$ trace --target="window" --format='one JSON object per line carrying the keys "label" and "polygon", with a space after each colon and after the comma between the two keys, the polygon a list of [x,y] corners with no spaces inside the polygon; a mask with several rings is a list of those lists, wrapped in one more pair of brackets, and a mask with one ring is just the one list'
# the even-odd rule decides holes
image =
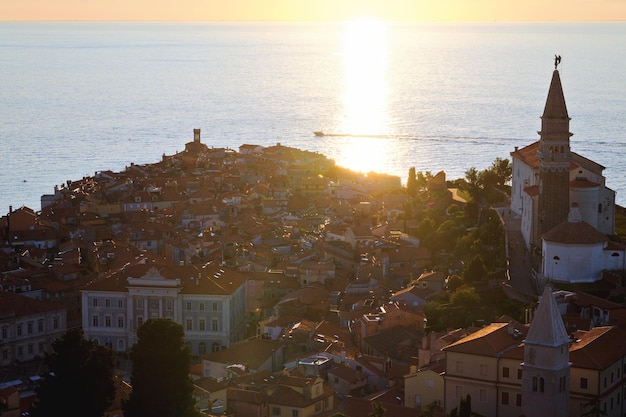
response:
{"label": "window", "polygon": [[206,330],[205,327],[205,320],[201,319],[200,321],[199,319],[199,329],[200,331],[204,331]]}
{"label": "window", "polygon": [[95,316],[92,316],[92,326],[94,327],[98,327],[99,325],[99,317],[97,315],[93,315]]}
{"label": "window", "polygon": [[220,310],[218,308],[218,304],[217,302],[213,302],[212,305],[212,311],[216,312]]}
{"label": "window", "polygon": [[95,298],[92,301],[92,306],[94,307],[98,307],[98,300],[99,299]]}
{"label": "window", "polygon": [[119,341],[118,339],[118,351],[124,351],[125,349],[124,340],[120,339]]}
{"label": "window", "polygon": [[456,398],[461,398],[463,394],[463,388],[464,387],[456,385],[458,386],[455,386],[455,394]]}
{"label": "window", "polygon": [[521,407],[522,403],[522,395],[518,393],[517,395],[516,393],[516,405],[517,407]]}
{"label": "window", "polygon": [[32,334],[33,332],[33,322],[31,321],[30,320],[27,324],[27,332],[28,334]]}
{"label": "window", "polygon": [[559,380],[559,392],[563,392],[566,391],[566,378],[565,376],[561,376]]}
{"label": "window", "polygon": [[192,309],[192,303],[190,302],[186,302],[186,309],[187,311],[191,311]]}
{"label": "window", "polygon": [[583,377],[584,378],[580,378],[580,388],[583,389],[587,389],[588,387],[588,379]]}
{"label": "window", "polygon": [[123,301],[122,299],[118,299],[117,306],[118,304],[118,308],[123,308]]}
{"label": "window", "polygon": [[212,320],[211,327],[212,325],[212,331],[216,332],[217,330],[218,332],[218,321],[216,320]]}
{"label": "window", "polygon": [[27,349],[28,354],[31,355],[33,354],[33,346],[32,344],[28,344]]}
{"label": "window", "polygon": [[280,416],[281,414],[281,409],[278,407],[273,407],[272,410],[272,416]]}
{"label": "window", "polygon": [[22,334],[22,325],[20,324],[18,325],[17,326],[17,336],[21,336]]}
{"label": "window", "polygon": [[322,402],[317,402],[315,405],[315,410],[316,412],[320,412],[322,409]]}
{"label": "window", "polygon": [[44,331],[44,321],[43,319],[39,319],[37,324],[38,332],[40,332],[40,333]]}
{"label": "window", "polygon": [[141,327],[143,323],[143,317],[138,317],[137,320],[137,328]]}
{"label": "window", "polygon": [[111,300],[107,298],[106,300],[105,298],[105,307],[109,308],[110,306],[111,308]]}
{"label": "window", "polygon": [[191,319],[187,319],[186,322],[186,330],[191,331],[192,329],[192,321]]}
{"label": "window", "polygon": [[505,378],[509,378],[509,368],[507,367],[503,367],[502,370],[502,377]]}
{"label": "window", "polygon": [[173,303],[171,299],[167,299],[165,305],[166,303],[166,311],[171,312],[173,309]]}
{"label": "window", "polygon": [[144,308],[144,304],[143,299],[137,299],[136,302],[136,306],[137,310],[142,311]]}
{"label": "window", "polygon": [[198,353],[199,355],[203,355],[206,354],[207,347],[205,342],[200,342],[199,345],[198,349]]}
{"label": "window", "polygon": [[544,378],[542,377],[543,378],[539,378],[539,392],[543,393],[544,391]]}
{"label": "window", "polygon": [[509,405],[509,393],[504,391],[501,394],[501,404],[504,405]]}
{"label": "window", "polygon": [[6,326],[2,328],[2,337],[3,339],[7,339],[8,337],[8,329]]}
{"label": "window", "polygon": [[294,410],[296,409],[292,410],[292,417],[299,417],[299,410]]}
{"label": "window", "polygon": [[204,311],[205,307],[204,309],[205,306],[204,303],[200,303],[199,306],[200,311]]}
{"label": "window", "polygon": [[57,316],[56,315],[53,319],[53,329],[58,329],[59,327],[59,317]]}
{"label": "window", "polygon": [[17,356],[21,357],[22,355],[23,357],[23,348],[22,346],[18,346],[17,351]]}
{"label": "window", "polygon": [[118,317],[117,321],[118,325],[117,323],[118,328],[123,328],[124,326],[124,317]]}
{"label": "window", "polygon": [[480,389],[479,392],[479,398],[480,402],[487,402],[487,390],[485,389]]}
{"label": "window", "polygon": [[105,327],[111,327],[111,316],[105,316]]}
{"label": "window", "polygon": [[518,369],[517,372],[517,379],[520,380],[522,379],[522,369]]}
{"label": "window", "polygon": [[3,350],[2,353],[2,358],[3,360],[7,360],[9,356],[8,353],[9,353],[8,350]]}
{"label": "window", "polygon": [[532,390],[533,392],[537,392],[538,388],[538,378],[535,376],[533,376],[532,381]]}

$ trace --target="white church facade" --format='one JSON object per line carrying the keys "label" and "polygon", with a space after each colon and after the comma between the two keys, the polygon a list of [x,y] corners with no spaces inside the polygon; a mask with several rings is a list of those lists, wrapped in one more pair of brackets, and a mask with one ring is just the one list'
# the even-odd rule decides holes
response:
{"label": "white church facade", "polygon": [[544,111],[541,120],[540,140],[522,148],[517,147],[511,152],[512,168],[511,212],[521,219],[521,233],[527,250],[541,254],[541,260],[537,272],[539,279],[563,282],[593,282],[600,279],[604,270],[625,270],[625,247],[610,240],[610,236],[615,234],[615,191],[607,187],[603,173],[605,167],[570,150],[569,117],[563,93],[559,72],[556,68],[553,73]]}

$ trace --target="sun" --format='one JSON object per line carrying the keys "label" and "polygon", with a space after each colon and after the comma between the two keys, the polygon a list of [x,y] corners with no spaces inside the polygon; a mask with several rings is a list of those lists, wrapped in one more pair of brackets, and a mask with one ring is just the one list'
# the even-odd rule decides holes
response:
{"label": "sun", "polygon": [[341,132],[348,135],[342,150],[344,165],[356,171],[366,172],[380,168],[375,164],[384,158],[385,149],[379,138],[373,139],[374,136],[380,136],[388,133],[389,124],[387,66],[388,60],[388,46],[386,23],[374,19],[362,18],[346,22],[343,33],[342,56],[344,75],[343,111],[340,122]]}
{"label": "sun", "polygon": [[370,134],[381,133],[385,126],[387,99],[387,82],[386,78],[387,64],[387,47],[385,23],[371,19],[359,19],[345,23],[342,52],[344,73],[344,117],[342,121],[342,126],[345,132],[353,134],[357,133]]}

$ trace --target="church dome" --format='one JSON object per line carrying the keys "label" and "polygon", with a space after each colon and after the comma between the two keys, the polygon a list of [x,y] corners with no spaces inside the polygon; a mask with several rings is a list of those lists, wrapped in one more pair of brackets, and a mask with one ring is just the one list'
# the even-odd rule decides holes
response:
{"label": "church dome", "polygon": [[[609,240],[607,236],[598,231],[592,226],[589,223],[576,219],[578,221],[569,221],[563,222],[541,236],[544,241],[549,242],[574,245],[579,244],[596,244],[603,243]],[[577,216],[571,216],[575,219]]]}

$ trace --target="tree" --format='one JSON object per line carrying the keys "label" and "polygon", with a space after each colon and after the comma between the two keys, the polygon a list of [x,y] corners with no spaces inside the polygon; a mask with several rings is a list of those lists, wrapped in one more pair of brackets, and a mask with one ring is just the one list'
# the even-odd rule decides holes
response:
{"label": "tree", "polygon": [[131,348],[130,356],[133,368],[131,376],[132,392],[123,407],[125,417],[159,416],[164,417],[194,417],[199,416],[199,412],[194,408],[195,400],[193,396],[193,384],[189,376],[191,361],[191,354],[183,342],[184,332],[182,326],[168,319],[149,319],[137,331],[138,342]]}
{"label": "tree", "polygon": [[497,185],[501,187],[511,180],[512,176],[512,166],[509,159],[497,157],[494,161],[489,169],[494,173],[497,179]]}
{"label": "tree", "polygon": [[108,348],[91,341],[85,339],[81,329],[73,329],[68,331],[52,344],[52,353],[47,353],[44,360],[50,372],[45,376],[37,391],[37,399],[33,406],[32,413],[33,417],[44,416],[61,415],[71,417],[101,417],[113,400],[115,392],[114,375],[114,353]]}
{"label": "tree", "polygon": [[464,282],[469,284],[478,282],[487,279],[487,272],[484,261],[481,255],[477,253],[470,261],[468,265],[463,272],[463,278]]}
{"label": "tree", "polygon": [[407,181],[407,185],[406,185],[409,196],[415,196],[417,193],[419,187],[417,181],[416,172],[415,167],[411,167],[409,170]]}

